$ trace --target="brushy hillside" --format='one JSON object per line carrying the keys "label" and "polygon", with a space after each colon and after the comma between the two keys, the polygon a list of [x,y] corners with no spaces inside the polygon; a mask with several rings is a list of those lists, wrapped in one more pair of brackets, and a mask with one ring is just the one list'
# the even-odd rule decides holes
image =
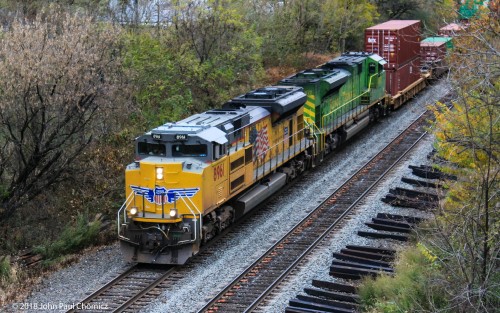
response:
{"label": "brushy hillside", "polygon": [[[451,1],[438,2],[427,0],[396,2],[388,8],[383,1],[319,0],[301,1],[239,0],[205,1],[210,6],[190,5],[193,0],[169,1],[156,1],[158,7],[142,6],[149,1],[115,1],[97,0],[69,1],[25,1],[3,0],[0,4],[0,18],[4,31],[0,37],[0,147],[0,286],[4,296],[15,290],[26,277],[38,275],[38,271],[29,272],[9,262],[18,252],[35,249],[45,257],[44,266],[50,268],[67,254],[76,252],[90,245],[106,243],[115,239],[114,218],[124,199],[123,169],[133,158],[132,140],[152,127],[221,105],[230,98],[255,88],[271,84],[299,70],[313,67],[344,51],[362,51],[363,29],[387,18],[415,18],[425,15],[430,25],[436,25],[453,12]],[[96,235],[98,224],[109,226]],[[165,18],[155,15],[158,10],[165,13]]]}

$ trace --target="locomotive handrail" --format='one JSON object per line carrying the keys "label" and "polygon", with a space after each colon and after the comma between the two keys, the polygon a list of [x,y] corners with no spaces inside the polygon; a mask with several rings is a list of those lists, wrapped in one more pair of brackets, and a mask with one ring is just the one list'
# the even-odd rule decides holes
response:
{"label": "locomotive handrail", "polygon": [[177,244],[182,244],[196,242],[198,236],[200,236],[200,240],[201,239],[202,229],[202,213],[196,206],[190,198],[188,198],[188,200],[196,210],[199,216],[200,217],[196,218],[196,214],[193,211],[188,203],[186,202],[185,197],[181,197],[179,192],[175,192],[179,195],[179,197],[184,203],[188,209],[195,218],[196,219],[199,219],[199,226],[198,235],[196,231],[197,230],[195,226],[195,233],[194,231],[195,236],[193,240],[186,240],[177,242]]}
{"label": "locomotive handrail", "polygon": [[371,91],[371,86],[372,78],[375,76],[380,74],[381,73],[376,73],[372,75],[371,75],[369,79],[368,90]]}
{"label": "locomotive handrail", "polygon": [[[269,166],[270,167],[269,172],[273,171],[272,170],[272,150],[276,147],[282,144],[288,140],[292,137],[296,136],[302,132],[303,133],[304,133],[305,127],[296,132],[285,137],[274,145],[269,147],[265,150],[263,152],[259,153],[256,155],[257,159],[257,165],[259,165],[259,161],[260,157],[264,155],[268,152],[270,151]],[[262,172],[262,176],[266,175],[265,166],[266,162],[265,160],[260,164],[263,168]],[[257,166],[256,171],[256,180],[259,176],[258,171],[259,166]],[[298,139],[299,143],[301,145],[302,140],[308,140],[305,137],[299,140]],[[278,166],[278,162],[277,153],[276,156],[276,167]],[[284,159],[283,157],[282,164],[285,163]],[[307,126],[307,121],[304,121]],[[292,147],[290,146],[287,148],[289,149]],[[300,149],[302,147],[301,146],[298,148]],[[294,149],[294,153],[296,153],[295,151]],[[292,145],[295,146],[296,144]]]}
{"label": "locomotive handrail", "polygon": [[122,205],[117,214],[117,226],[118,236],[122,238],[129,239],[127,238],[126,238],[120,234],[121,228],[121,223],[120,216],[123,209],[123,222],[127,223],[126,208],[127,208],[129,204],[128,202],[131,202],[134,194],[133,190],[128,196],[125,201]]}
{"label": "locomotive handrail", "polygon": [[[323,136],[319,136],[317,135],[319,134],[323,135],[325,132],[325,131],[321,129],[313,122],[309,123],[306,121],[304,122],[310,127],[314,129],[315,127],[318,132],[313,132],[313,134],[316,138],[316,141],[320,143],[320,149],[323,149],[325,145],[324,146],[325,137]],[[318,137],[319,137],[319,141],[318,138]]]}
{"label": "locomotive handrail", "polygon": [[[187,198],[191,204],[190,206],[178,191],[174,193],[178,195],[178,198],[182,200],[190,212],[195,218],[199,220],[199,229],[195,229],[195,236],[193,240],[178,241],[179,245],[180,244],[195,242],[198,236],[200,236],[202,228],[202,213],[196,206],[191,199]],[[126,223],[127,219],[126,209],[132,201],[134,194],[133,190],[127,198],[120,208],[117,214],[117,229],[119,238],[130,240],[121,234],[121,226],[122,222],[121,215],[123,210],[123,222]],[[195,213],[191,207],[192,206],[197,213]]]}
{"label": "locomotive handrail", "polygon": [[330,115],[342,109],[347,105],[354,101],[355,100],[364,96],[365,95],[370,93],[371,92],[371,88],[372,78],[380,73],[376,73],[372,75],[371,75],[369,79],[368,88],[367,90],[356,97],[346,102],[340,106],[334,109],[326,114],[322,116],[322,126],[325,130],[325,118]]}

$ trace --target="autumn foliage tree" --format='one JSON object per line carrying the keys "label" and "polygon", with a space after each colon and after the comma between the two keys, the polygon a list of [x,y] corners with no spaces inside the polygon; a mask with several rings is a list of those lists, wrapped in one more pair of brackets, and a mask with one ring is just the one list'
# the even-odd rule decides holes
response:
{"label": "autumn foliage tree", "polygon": [[485,16],[472,21],[467,32],[455,38],[455,52],[451,60],[452,68],[451,81],[457,94],[452,110],[440,105],[435,111],[436,123],[437,150],[439,155],[452,165],[443,167],[459,177],[458,182],[450,182],[450,191],[434,226],[433,236],[422,238],[427,245],[431,247],[438,257],[446,278],[439,282],[449,294],[450,303],[449,308],[454,312],[492,312],[500,306],[500,279],[499,275],[500,263],[500,199],[499,195],[500,155],[500,41],[499,37],[500,27],[498,19]]}
{"label": "autumn foliage tree", "polygon": [[[321,8],[321,12],[326,12],[320,17],[324,24],[324,32],[322,37],[327,39],[327,44],[323,43],[325,47],[342,52],[353,50],[363,50],[364,42],[364,30],[369,27],[374,25],[379,15],[376,10],[376,7],[367,0],[362,1],[344,0],[336,0],[332,1],[323,1]],[[335,12],[335,14],[328,14],[328,12]]]}
{"label": "autumn foliage tree", "polygon": [[435,212],[435,218],[419,225],[417,232],[418,245],[408,247],[399,254],[394,276],[384,275],[375,279],[366,279],[359,289],[363,305],[370,312],[497,312],[500,305],[500,199],[499,195],[500,153],[500,57],[499,20],[492,15],[486,14],[470,21],[467,31],[453,38],[455,47],[448,59],[450,68],[449,79],[453,92],[452,107],[438,103],[433,109],[435,117],[434,128],[436,139],[435,147],[437,152],[436,166],[458,179],[444,182],[447,192],[437,191],[445,196]]}
{"label": "autumn foliage tree", "polygon": [[0,47],[0,222],[8,217],[19,207],[57,183],[69,179],[77,179],[77,174],[83,169],[74,165],[92,141],[107,133],[112,126],[108,121],[108,117],[127,112],[117,97],[120,90],[120,60],[117,51],[118,29],[108,25],[102,25],[89,17],[52,11],[39,15],[33,20],[18,20],[2,35]]}
{"label": "autumn foliage tree", "polygon": [[198,111],[219,106],[230,98],[254,88],[262,73],[262,66],[260,50],[261,41],[258,35],[245,23],[241,10],[241,0],[178,0],[173,7],[172,28],[170,32],[173,40],[169,43],[176,48],[174,52],[181,77],[187,74],[184,84],[189,87],[197,97],[193,104],[195,110]]}
{"label": "autumn foliage tree", "polygon": [[126,36],[124,56],[124,66],[133,73],[132,79],[137,91],[134,97],[141,112],[139,118],[144,120],[145,130],[166,122],[178,120],[188,115],[219,106],[229,99],[255,87],[263,75],[260,48],[261,41],[257,34],[245,22],[238,8],[238,0],[205,1],[193,0],[177,0],[169,7],[168,26],[159,28],[146,26],[129,28]]}

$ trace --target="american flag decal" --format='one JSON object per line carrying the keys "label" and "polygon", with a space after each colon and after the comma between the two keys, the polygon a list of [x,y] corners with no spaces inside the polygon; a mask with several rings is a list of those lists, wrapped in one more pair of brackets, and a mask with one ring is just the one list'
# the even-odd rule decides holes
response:
{"label": "american flag decal", "polygon": [[166,198],[165,195],[155,195],[154,199],[156,204],[160,205],[166,203],[165,198]]}
{"label": "american flag decal", "polygon": [[267,125],[265,125],[258,131],[256,139],[254,145],[254,159],[260,160],[264,160],[266,156],[267,152],[269,148],[269,141],[268,136]]}

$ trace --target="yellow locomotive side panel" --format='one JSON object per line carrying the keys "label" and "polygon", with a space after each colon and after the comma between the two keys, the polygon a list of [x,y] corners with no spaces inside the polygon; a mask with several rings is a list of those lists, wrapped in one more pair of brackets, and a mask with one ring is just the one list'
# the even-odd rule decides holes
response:
{"label": "yellow locomotive side panel", "polygon": [[204,171],[203,188],[205,191],[203,201],[205,214],[212,211],[218,207],[223,203],[229,199],[228,178],[228,165],[229,157],[225,156],[224,157],[212,163],[211,166],[206,167]]}
{"label": "yellow locomotive side panel", "polygon": [[296,117],[295,129],[294,133],[296,142],[300,142],[304,137],[304,132],[305,126],[304,122],[305,118],[304,117],[305,113],[304,112],[304,108],[302,108],[297,112]]}
{"label": "yellow locomotive side panel", "polygon": [[231,194],[233,194],[245,187],[245,180],[244,173],[245,175],[244,167],[245,163],[244,156],[244,149],[240,149],[232,153],[229,157],[230,170],[229,185],[229,189]]}
{"label": "yellow locomotive side panel", "polygon": [[[294,150],[294,146],[297,142],[297,126],[298,122],[297,115],[293,115],[293,116],[274,124],[272,128],[272,145],[269,151],[270,152],[268,157],[273,158],[279,157],[278,159],[280,164],[289,160],[295,153],[300,151],[298,149]],[[275,162],[273,161],[272,167],[275,168]],[[303,124],[303,118],[302,120],[302,126]]]}
{"label": "yellow locomotive side panel", "polygon": [[[245,147],[245,153],[244,151],[245,161],[245,183],[248,187],[249,186],[256,182],[256,180],[253,174],[254,172],[253,151],[253,145],[249,146]],[[247,133],[249,136],[250,130],[248,128]]]}
{"label": "yellow locomotive side panel", "polygon": [[266,131],[265,149],[261,148],[259,152],[259,140],[255,140],[254,154],[257,151],[260,157],[254,158],[254,165],[255,173],[254,178],[259,179],[277,169],[278,167],[287,162],[307,148],[305,140],[304,131],[305,124],[304,121],[304,109],[300,108],[297,112],[289,117],[277,122],[273,124],[268,120],[268,124],[263,124],[258,127],[260,135]]}

